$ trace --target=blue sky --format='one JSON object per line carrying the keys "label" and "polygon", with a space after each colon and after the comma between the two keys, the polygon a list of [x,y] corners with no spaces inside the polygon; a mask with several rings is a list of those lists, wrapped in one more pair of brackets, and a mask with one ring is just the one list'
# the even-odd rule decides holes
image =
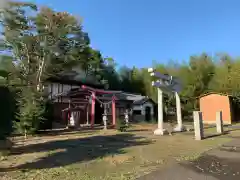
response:
{"label": "blue sky", "polygon": [[67,0],[34,0],[41,5],[47,5],[58,11],[67,11],[75,15],[80,15],[83,19],[84,30],[88,32],[91,39],[92,47],[100,50],[104,56],[113,57],[119,65],[135,66],[140,67],[150,67],[153,60],[160,62],[165,63],[169,60],[179,61],[188,60],[189,56],[205,52],[212,54],[219,52],[227,52],[231,55],[236,56],[240,55],[240,0]]}

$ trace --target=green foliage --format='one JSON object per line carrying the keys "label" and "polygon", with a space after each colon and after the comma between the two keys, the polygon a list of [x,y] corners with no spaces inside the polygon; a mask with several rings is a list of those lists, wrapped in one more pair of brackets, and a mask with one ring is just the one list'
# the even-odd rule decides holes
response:
{"label": "green foliage", "polygon": [[53,115],[54,115],[53,107],[53,103],[49,100],[45,101],[47,102],[43,102],[44,111],[42,115],[43,119],[44,120],[40,121],[39,127],[38,130],[42,130],[51,129],[52,127],[52,123],[54,119]]}
{"label": "green foliage", "polygon": [[121,132],[126,132],[128,128],[128,126],[127,126],[125,121],[123,120],[125,119],[118,118],[116,121],[116,129]]}
{"label": "green foliage", "polygon": [[0,116],[1,114],[0,121],[0,140],[4,139],[10,135],[13,129],[13,122],[15,118],[15,106],[14,98],[12,94],[7,87],[1,86],[0,87]]}
{"label": "green foliage", "polygon": [[[70,70],[74,67],[78,67],[84,71],[88,70],[90,64],[93,68],[94,76],[99,74],[97,70],[100,67],[102,58],[100,52],[92,49],[89,45],[90,41],[87,33],[83,32],[81,23],[77,18],[66,12],[56,12],[47,7],[39,8],[33,3],[15,2],[11,1],[6,8],[0,12],[1,20],[1,37],[0,41],[1,63],[6,67],[1,72],[2,79],[0,83],[19,91],[18,104],[18,121],[14,124],[18,130],[26,135],[27,134],[36,132],[43,124],[41,123],[46,117],[49,118],[49,107],[45,103],[44,96],[44,90],[43,85],[48,78],[66,70]],[[7,56],[5,52],[9,52]],[[86,76],[89,75],[87,71]]]}
{"label": "green foliage", "polygon": [[25,89],[22,89],[20,97],[18,100],[19,111],[18,116],[18,121],[16,121],[15,126],[18,131],[26,136],[29,134],[33,134],[36,133],[39,128],[40,123],[44,120],[43,116],[44,110],[43,102],[37,94],[32,91],[29,91],[32,89],[28,88],[23,88]]}

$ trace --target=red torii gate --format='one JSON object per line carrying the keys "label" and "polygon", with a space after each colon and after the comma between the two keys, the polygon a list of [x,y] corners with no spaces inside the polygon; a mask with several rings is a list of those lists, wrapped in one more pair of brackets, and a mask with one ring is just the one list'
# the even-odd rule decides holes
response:
{"label": "red torii gate", "polygon": [[89,90],[87,91],[91,92],[91,98],[92,96],[91,101],[91,125],[92,129],[94,125],[95,113],[95,109],[96,95],[99,94],[113,94],[112,99],[112,123],[114,127],[116,124],[116,109],[115,102],[117,99],[115,95],[116,94],[123,92],[121,91],[117,91],[105,90],[92,88],[85,85],[83,85],[82,84],[81,89],[85,90]]}

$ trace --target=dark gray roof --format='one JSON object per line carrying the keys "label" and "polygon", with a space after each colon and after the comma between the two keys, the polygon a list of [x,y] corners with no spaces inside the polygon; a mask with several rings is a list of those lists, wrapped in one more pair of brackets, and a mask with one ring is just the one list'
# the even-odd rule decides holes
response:
{"label": "dark gray roof", "polygon": [[134,101],[133,104],[134,105],[142,105],[147,102],[152,101],[150,102],[154,103],[150,98],[146,97],[144,98],[143,98],[139,100]]}
{"label": "dark gray roof", "polygon": [[[118,99],[120,100],[135,101],[140,100],[146,97],[138,94],[134,94],[125,92],[122,91],[122,92],[115,94]],[[105,94],[107,95],[103,95],[106,96],[111,96],[111,94]]]}
{"label": "dark gray roof", "polygon": [[58,75],[54,77],[50,77],[48,80],[52,82],[60,82],[66,84],[76,84],[80,85],[83,84],[88,85],[92,87],[94,87],[103,88],[104,86],[99,82],[95,76],[91,75],[87,75],[82,71],[76,71],[72,70],[70,71],[66,71],[58,74]]}

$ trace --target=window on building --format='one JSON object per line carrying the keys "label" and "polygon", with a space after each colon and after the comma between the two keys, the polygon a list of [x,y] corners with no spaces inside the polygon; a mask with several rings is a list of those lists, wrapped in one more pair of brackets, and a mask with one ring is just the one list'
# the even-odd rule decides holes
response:
{"label": "window on building", "polygon": [[142,111],[140,110],[133,110],[133,115],[141,115],[142,113]]}

